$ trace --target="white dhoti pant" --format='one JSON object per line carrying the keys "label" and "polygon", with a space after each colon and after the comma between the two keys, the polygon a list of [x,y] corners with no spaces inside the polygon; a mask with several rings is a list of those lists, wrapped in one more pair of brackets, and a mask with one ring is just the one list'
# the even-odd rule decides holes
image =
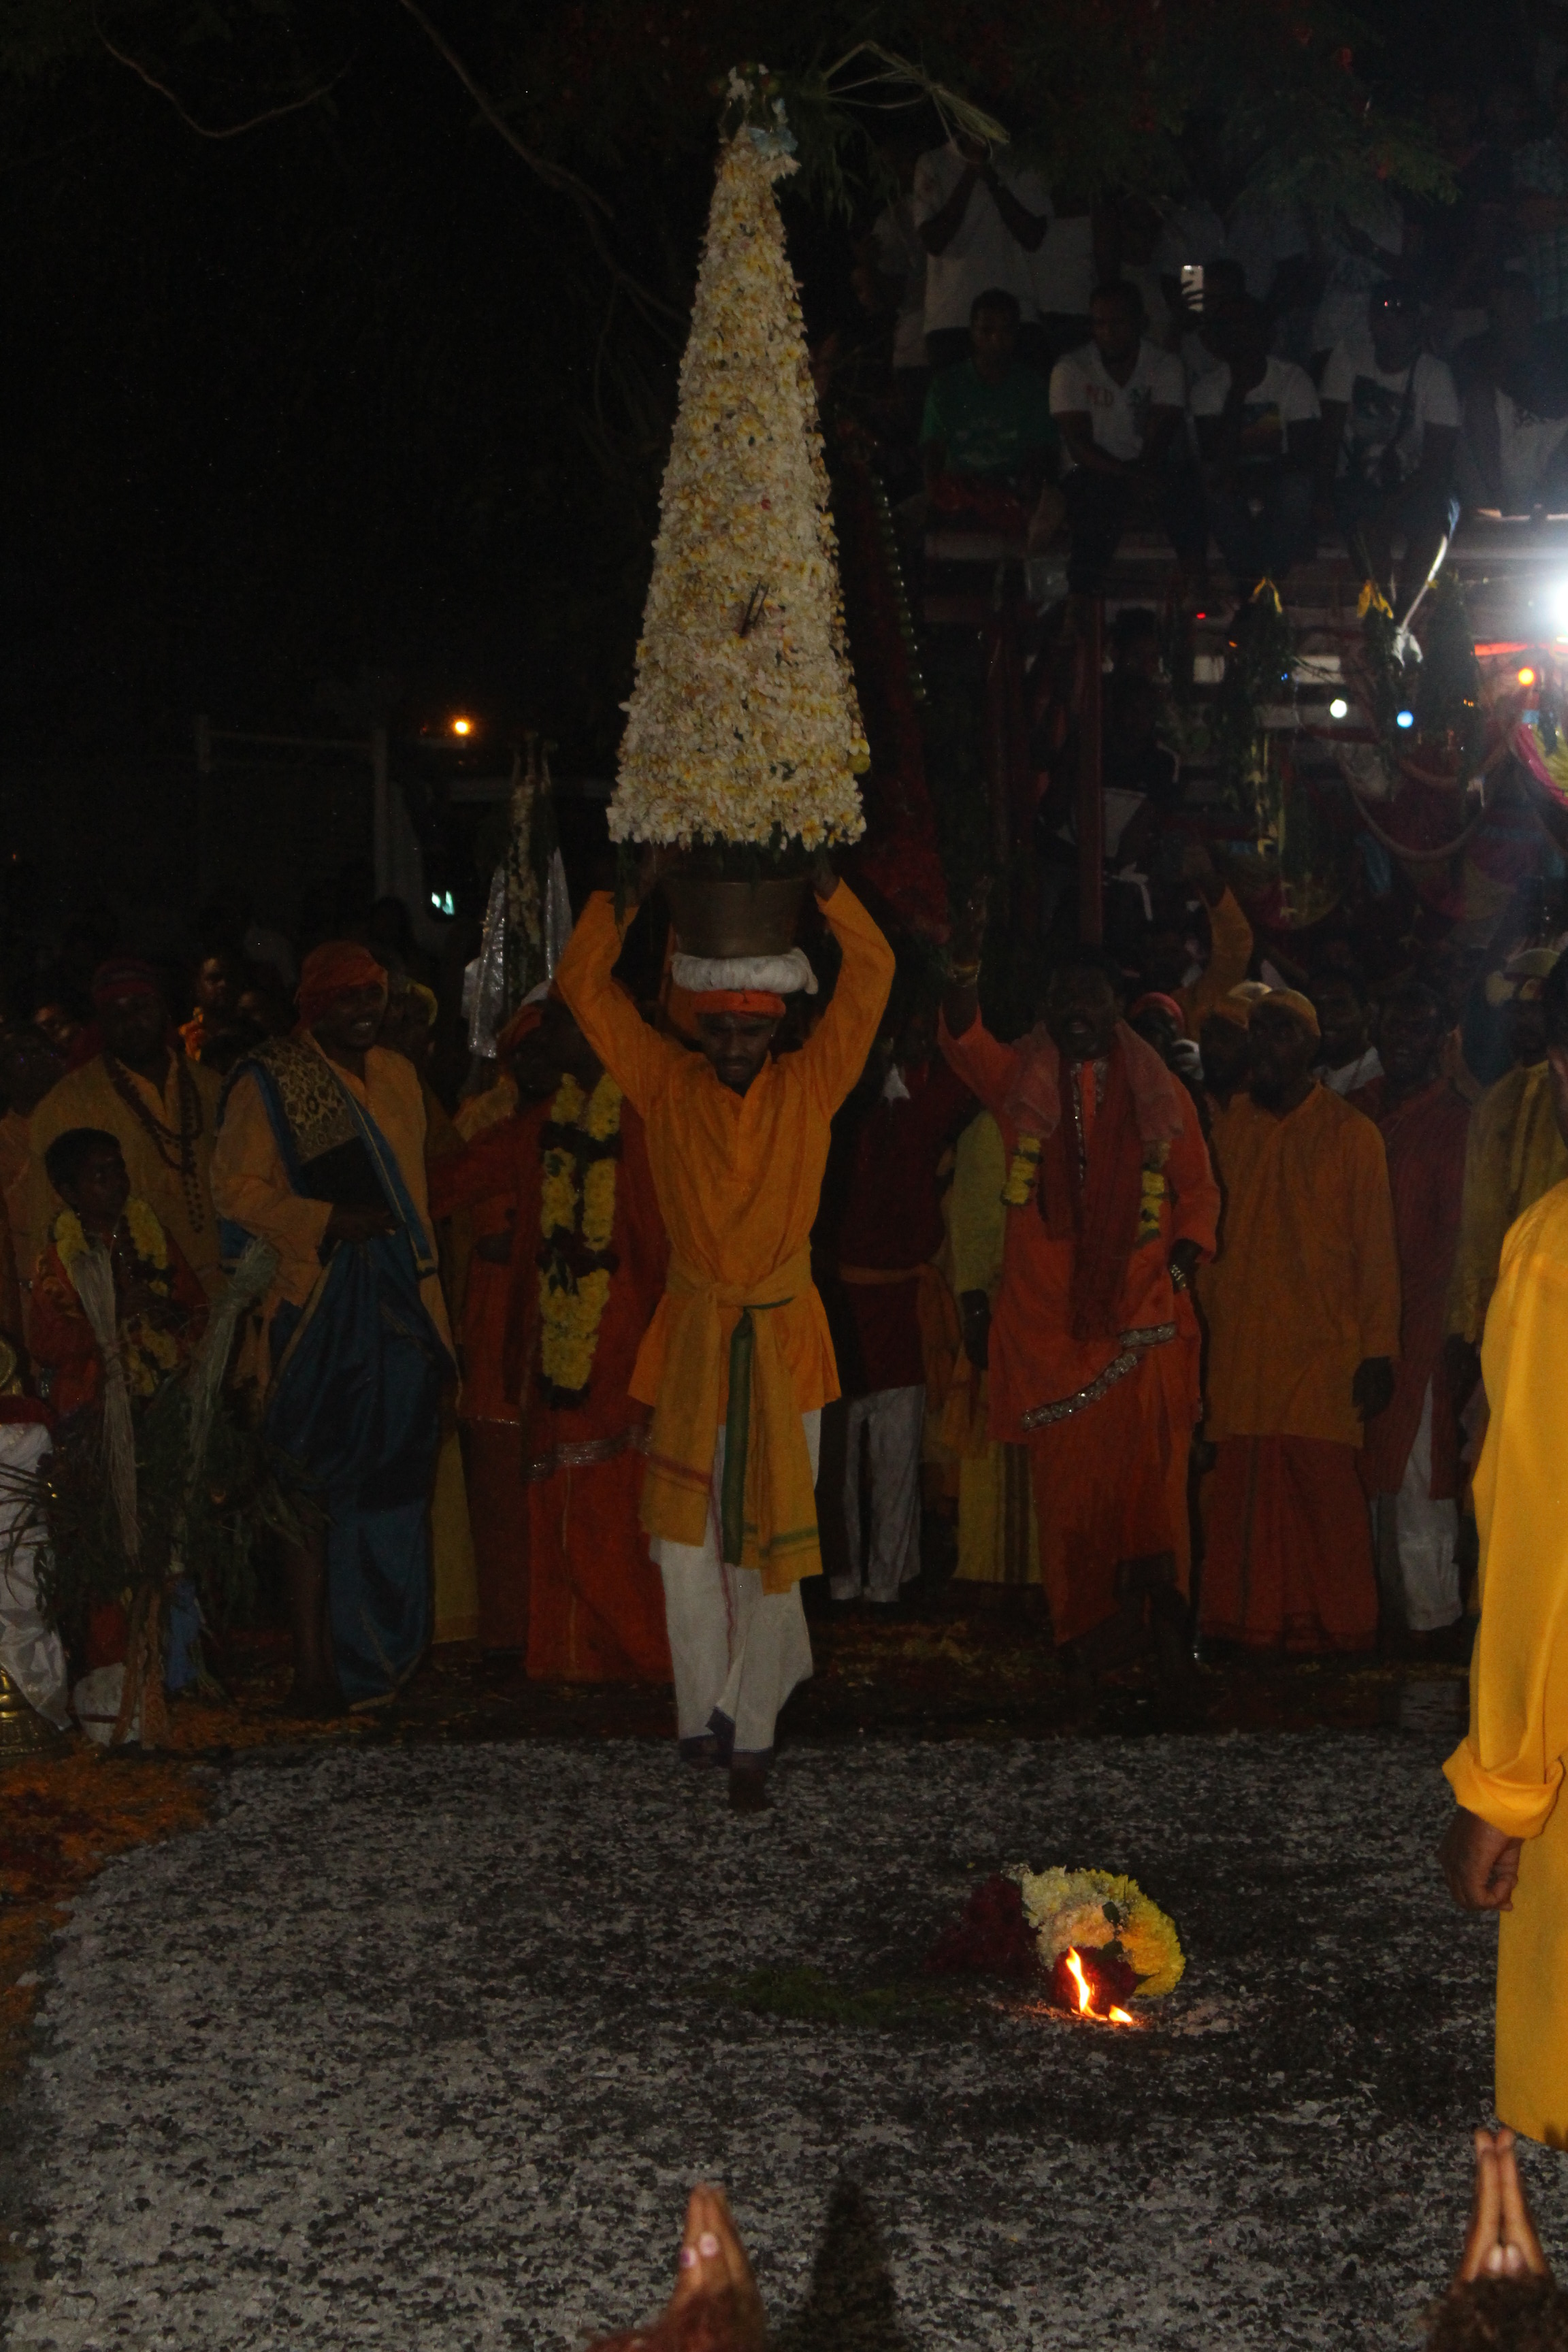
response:
{"label": "white dhoti pant", "polygon": [[[712,1732],[742,1762],[765,1762],[772,1755],[777,1715],[793,1689],[813,1673],[812,1651],[798,1582],[775,1594],[763,1591],[761,1572],[722,1563],[718,1504],[726,1454],[723,1428],[718,1431],[706,1540],[699,1547],[655,1537],[649,1546],[663,1577],[679,1736],[683,1741]],[[814,1478],[819,1459],[820,1412],[816,1409],[801,1416]]]}
{"label": "white dhoti pant", "polygon": [[1393,1514],[1406,1622],[1413,1632],[1435,1632],[1456,1622],[1461,1612],[1457,1552],[1459,1514],[1454,1499],[1434,1499],[1430,1496],[1433,1396],[1430,1382],[1424,1399],[1421,1418],[1398,1493],[1378,1498],[1380,1511]]}
{"label": "white dhoti pant", "polygon": [[843,1507],[851,1567],[849,1573],[831,1579],[830,1590],[835,1600],[848,1601],[859,1597],[863,1558],[859,1469],[862,1432],[868,1444],[870,1481],[870,1549],[865,1570],[865,1593],[873,1603],[889,1604],[898,1600],[900,1587],[920,1574],[921,1448],[926,1393],[923,1383],[882,1390],[852,1401],[847,1407],[847,1441]]}

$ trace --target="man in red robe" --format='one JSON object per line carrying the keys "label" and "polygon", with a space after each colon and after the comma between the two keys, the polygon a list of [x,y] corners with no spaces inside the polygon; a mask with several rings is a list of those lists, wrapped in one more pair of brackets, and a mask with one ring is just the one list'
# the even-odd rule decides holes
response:
{"label": "man in red robe", "polygon": [[1056,1639],[1079,1680],[1130,1655],[1152,1634],[1169,1674],[1185,1671],[1189,1563],[1187,1460],[1198,1412],[1198,1329],[1188,1288],[1198,1260],[1213,1255],[1219,1200],[1193,1101],[1158,1056],[1121,1019],[1127,984],[1114,962],[1092,947],[1065,952],[1047,978],[1044,1021],[1015,1047],[994,1039],[978,1018],[976,992],[985,902],[976,893],[958,926],[940,1037],[946,1058],[999,1121],[1009,1163],[1003,1275],[989,1337],[991,1436],[1030,1445],[1043,1574]]}
{"label": "man in red robe", "polygon": [[627,1394],[633,1365],[664,1287],[668,1249],[653,1188],[641,1121],[592,1052],[566,1005],[552,996],[511,1057],[521,1107],[429,1171],[434,1214],[510,1193],[512,1212],[511,1286],[500,1385],[519,1405],[516,1513],[527,1525],[527,1671],[531,1679],[665,1682],[671,1675],[661,1587],[638,1517],[647,1410]]}
{"label": "man in red robe", "polygon": [[1462,1206],[1470,1106],[1439,1070],[1447,1018],[1436,994],[1411,983],[1384,999],[1375,1039],[1384,1074],[1348,1098],[1376,1123],[1384,1138],[1394,1208],[1402,1304],[1400,1349],[1391,1404],[1368,1424],[1361,1467],[1365,1488],[1376,1500],[1378,1571],[1386,1633],[1432,1634],[1456,1622],[1461,1612],[1457,1562],[1458,1455],[1456,1419],[1442,1361],[1447,1297],[1455,1260]]}
{"label": "man in red robe", "polygon": [[[850,1561],[829,1583],[835,1601],[866,1600],[879,1607],[892,1605],[921,1567],[921,1469],[928,1382],[928,1354],[953,1311],[944,1280],[933,1263],[944,1238],[937,1166],[955,1128],[974,1107],[969,1088],[940,1057],[933,1058],[933,1018],[930,1011],[916,1013],[885,1042],[870,1073],[872,1085],[882,1073],[877,1098],[855,1129],[846,1192],[833,1244],[858,1362],[840,1368],[849,1399],[844,1507]],[[860,1477],[862,1443],[867,1449],[870,1476],[869,1554],[861,1531]]]}

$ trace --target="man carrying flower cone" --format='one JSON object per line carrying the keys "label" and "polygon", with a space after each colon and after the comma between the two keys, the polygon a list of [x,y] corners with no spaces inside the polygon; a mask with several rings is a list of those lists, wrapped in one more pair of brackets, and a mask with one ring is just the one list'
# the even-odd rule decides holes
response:
{"label": "man carrying flower cone", "polygon": [[1198,1330],[1188,1287],[1196,1263],[1214,1255],[1219,1199],[1193,1102],[1159,1057],[1121,1019],[1126,982],[1097,948],[1066,951],[1047,977],[1044,1021],[1015,1047],[999,1043],[978,1018],[977,992],[988,885],[972,894],[956,929],[939,1042],[949,1061],[999,1122],[1007,1156],[1003,1273],[993,1325],[972,1328],[987,1306],[983,1293],[964,1299],[966,1346],[989,1354],[992,1437],[1029,1445],[1044,1583],[1057,1640],[1080,1682],[1135,1654],[1152,1633],[1169,1672],[1184,1671],[1189,1557],[1186,1463],[1198,1412]]}
{"label": "man carrying flower cone", "polygon": [[[847,656],[826,474],[800,311],[773,184],[796,168],[782,100],[761,68],[731,76],[726,123],[697,287],[609,829],[616,843],[643,845],[645,890],[667,848],[685,856],[671,981],[694,1002],[699,1054],[649,1030],[611,978],[621,935],[608,898],[591,899],[555,976],[590,1045],[641,1117],[672,1255],[667,1287],[638,1357],[630,1392],[655,1408],[641,1511],[663,1574],[681,1746],[691,1760],[728,1759],[735,1808],[761,1808],[779,1706],[812,1666],[798,1581],[820,1568],[814,1487],[820,1408],[839,1392],[825,1313],[810,1277],[809,1244],[836,1111],[862,1072],[891,982],[893,954],[824,855],[864,832],[858,781],[869,758]],[[816,895],[844,955],[834,1001],[800,1052],[772,1054],[786,996],[816,985],[789,923],[762,914],[814,857]]]}
{"label": "man carrying flower cone", "polygon": [[[611,976],[622,936],[608,893],[590,898],[557,971],[557,983],[589,1043],[644,1122],[652,1176],[672,1248],[667,1286],[637,1357],[630,1393],[654,1408],[641,1511],[663,1577],[681,1748],[689,1760],[729,1763],[731,1803],[741,1811],[763,1808],[779,1707],[813,1666],[798,1584],[821,1568],[814,1491],[821,1408],[839,1392],[825,1311],[810,1275],[810,1239],[830,1141],[830,1121],[864,1068],[891,983],[895,960],[879,929],[822,857],[813,885],[844,957],[834,997],[804,1048],[774,1058],[771,1051],[789,992],[816,985],[803,953],[728,960],[678,957],[674,977],[693,996],[700,1053],[650,1029]],[[642,888],[652,887],[658,859],[645,859]]]}

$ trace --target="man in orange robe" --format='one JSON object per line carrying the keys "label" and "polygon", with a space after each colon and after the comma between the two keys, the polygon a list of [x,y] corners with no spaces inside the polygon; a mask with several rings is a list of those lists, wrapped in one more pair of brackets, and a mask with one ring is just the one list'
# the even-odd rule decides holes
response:
{"label": "man in orange robe", "polygon": [[894,956],[870,918],[822,859],[814,885],[844,960],[832,1003],[799,1051],[771,1055],[787,990],[816,987],[804,956],[738,960],[742,970],[705,971],[699,959],[677,956],[673,978],[694,995],[700,1052],[650,1030],[611,976],[621,937],[607,894],[590,899],[557,970],[556,982],[593,1048],[644,1119],[655,1186],[672,1248],[667,1287],[638,1354],[630,1392],[655,1409],[641,1513],[663,1575],[682,1753],[731,1763],[731,1804],[746,1811],[764,1805],[778,1709],[813,1665],[798,1581],[821,1570],[814,1488],[821,1407],[839,1392],[826,1314],[811,1276],[809,1244],[830,1143],[830,1120],[864,1067],[891,983]]}
{"label": "man in orange robe", "polygon": [[[563,1003],[552,997],[503,1035],[521,1107],[430,1170],[432,1212],[441,1217],[466,1204],[485,1204],[487,1222],[510,1239],[500,1316],[487,1299],[481,1317],[465,1324],[463,1412],[471,1424],[481,1407],[494,1441],[487,1457],[485,1535],[502,1508],[501,1464],[509,1465],[511,1549],[479,1542],[481,1636],[521,1619],[530,1677],[570,1681],[666,1682],[671,1674],[660,1587],[638,1517],[647,1411],[627,1391],[639,1348],[664,1288],[668,1250],[656,1199],[641,1121],[591,1051]],[[594,1258],[609,1276],[597,1322],[563,1344],[583,1350],[563,1384],[559,1336],[593,1297]],[[594,1247],[596,1187],[610,1182],[615,1192],[607,1240]]]}
{"label": "man in orange robe", "polygon": [[988,1332],[992,1438],[1029,1444],[1043,1575],[1056,1640],[1083,1679],[1132,1654],[1152,1635],[1169,1671],[1184,1671],[1190,1554],[1186,1490],[1190,1439],[1197,1418],[1197,1326],[1187,1286],[1198,1260],[1213,1254],[1219,1202],[1194,1105],[1155,1053],[1121,1020],[1126,984],[1117,967],[1092,947],[1065,953],[1047,982],[1045,1020],[1016,1047],[998,1043],[978,1019],[975,987],[985,902],[977,892],[959,925],[940,1039],[948,1061],[999,1121],[1009,1166],[1003,1276]]}
{"label": "man in orange robe", "polygon": [[1277,990],[1256,1003],[1250,1018],[1251,1082],[1214,1123],[1210,1139],[1226,1202],[1220,1257],[1200,1283],[1209,1329],[1207,1433],[1217,1451],[1207,1486],[1202,1619],[1205,1633],[1255,1646],[1311,1651],[1370,1648],[1378,1624],[1368,1509],[1355,1465],[1364,1425],[1390,1402],[1400,1339],[1400,1297],[1396,1235],[1383,1141],[1372,1121],[1311,1076],[1320,1046],[1318,1017],[1307,997]]}
{"label": "man in orange robe", "polygon": [[1439,1070],[1447,1021],[1439,998],[1424,987],[1410,983],[1386,996],[1380,1010],[1376,1041],[1384,1075],[1348,1098],[1377,1125],[1384,1139],[1398,1245],[1402,1308],[1399,1361],[1392,1402],[1369,1424],[1362,1461],[1363,1482],[1375,1502],[1379,1580],[1388,1625],[1425,1635],[1452,1625],[1460,1616],[1458,1544],[1458,1441],[1456,1416],[1442,1359],[1446,1310],[1460,1223],[1470,1106]]}

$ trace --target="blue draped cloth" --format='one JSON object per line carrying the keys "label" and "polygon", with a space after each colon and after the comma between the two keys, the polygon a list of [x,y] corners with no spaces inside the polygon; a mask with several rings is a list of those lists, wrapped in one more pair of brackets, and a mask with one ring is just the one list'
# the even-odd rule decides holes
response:
{"label": "blue draped cloth", "polygon": [[[434,1265],[428,1241],[393,1152],[367,1108],[342,1090],[398,1229],[364,1242],[337,1244],[305,1306],[279,1305],[272,1320],[273,1373],[266,1420],[268,1437],[303,1472],[325,1514],[328,1602],[337,1672],[350,1703],[386,1698],[413,1673],[429,1636],[431,1611],[428,1518],[442,1391],[456,1375],[450,1355],[422,1299],[420,1276]],[[282,1097],[263,1058],[245,1065],[257,1078],[290,1181],[305,1191]]]}

